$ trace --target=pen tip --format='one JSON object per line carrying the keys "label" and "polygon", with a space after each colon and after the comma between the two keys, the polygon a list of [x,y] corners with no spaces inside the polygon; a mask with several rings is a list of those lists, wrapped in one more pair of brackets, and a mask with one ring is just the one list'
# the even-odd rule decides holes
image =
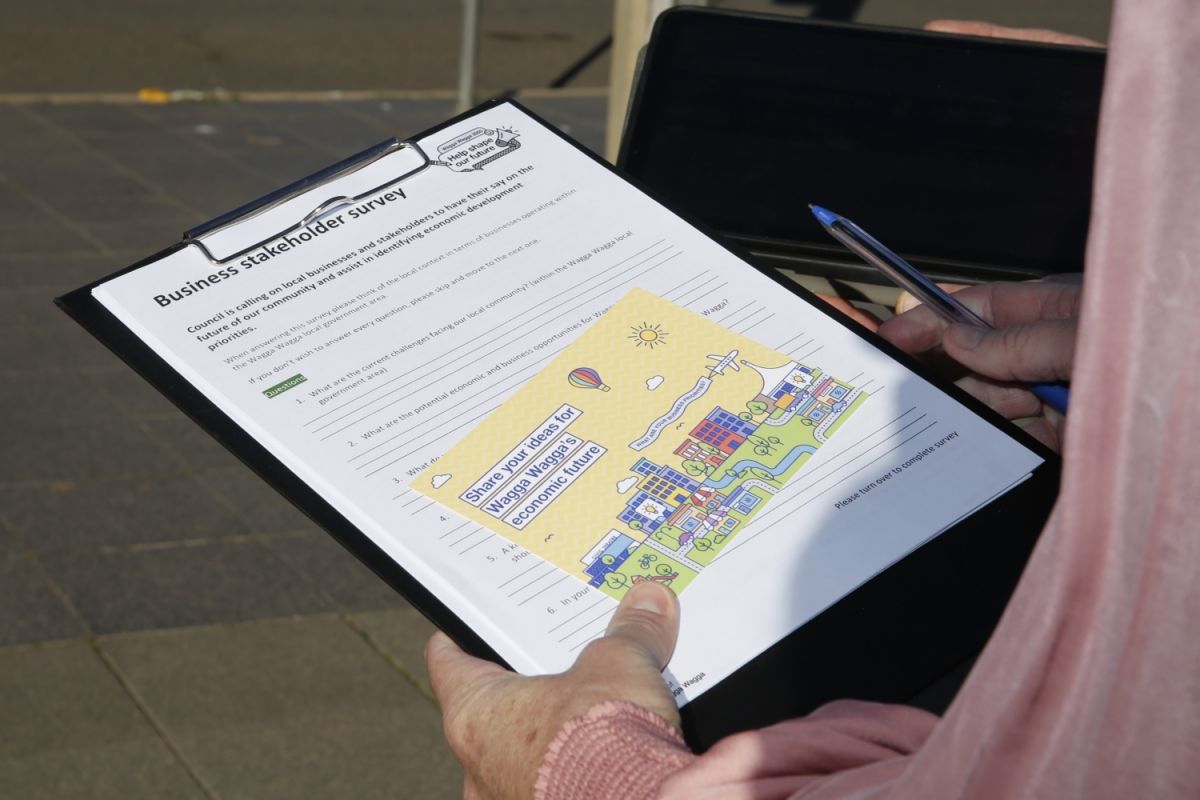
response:
{"label": "pen tip", "polygon": [[823,225],[828,226],[837,220],[837,215],[818,205],[809,203],[809,207],[818,220]]}

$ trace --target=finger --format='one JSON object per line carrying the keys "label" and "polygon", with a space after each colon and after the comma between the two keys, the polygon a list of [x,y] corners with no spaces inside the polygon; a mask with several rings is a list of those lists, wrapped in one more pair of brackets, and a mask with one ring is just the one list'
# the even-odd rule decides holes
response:
{"label": "finger", "polygon": [[[1053,420],[1046,416],[1035,417],[1018,420],[1017,424],[1029,435],[1055,452],[1061,452],[1063,443],[1063,429],[1061,416]],[[1052,409],[1046,413],[1052,413]]]}
{"label": "finger", "polygon": [[[894,308],[894,314],[898,315],[906,312],[920,305],[922,301],[905,289],[898,295]],[[952,294],[968,287],[967,285],[950,283],[938,283],[937,285],[946,292]]]}
{"label": "finger", "polygon": [[[988,323],[998,328],[1046,319],[1064,319],[1078,316],[1083,288],[1076,282],[1052,280],[1015,283],[992,283],[968,287],[954,293],[956,299]],[[948,324],[928,307],[922,304],[883,323],[877,332],[907,353],[921,353],[936,347],[941,341]]]}
{"label": "finger", "polygon": [[961,388],[1007,419],[1014,419],[1034,416],[1041,413],[1043,407],[1041,401],[1027,388],[1021,385],[1004,384],[975,376],[967,376],[954,382]]}
{"label": "finger", "polygon": [[429,640],[425,649],[425,660],[432,688],[439,703],[443,708],[447,707],[462,688],[473,684],[480,679],[500,675],[509,675],[508,671],[494,663],[473,657],[465,653],[444,633],[437,631]]}
{"label": "finger", "polygon": [[605,635],[605,639],[622,641],[631,645],[660,671],[669,662],[677,640],[679,624],[679,609],[677,596],[668,588],[655,582],[643,582],[632,587],[626,594],[610,620]]}
{"label": "finger", "polygon": [[951,20],[944,19],[930,21],[923,27],[927,30],[948,33],[1054,44],[1097,47],[1103,47],[1101,43],[1088,38],[1046,29],[1019,28],[1003,26],[981,21]]}
{"label": "finger", "polygon": [[879,335],[900,349],[911,354],[923,353],[936,347],[940,344],[946,326],[946,322],[923,305],[919,305],[909,310],[883,322],[876,331]]}
{"label": "finger", "polygon": [[1068,380],[1072,369],[1076,334],[1076,320],[1045,320],[990,330],[958,324],[947,329],[943,342],[943,347],[947,355],[976,373],[1000,381],[1018,381],[1035,382]]}

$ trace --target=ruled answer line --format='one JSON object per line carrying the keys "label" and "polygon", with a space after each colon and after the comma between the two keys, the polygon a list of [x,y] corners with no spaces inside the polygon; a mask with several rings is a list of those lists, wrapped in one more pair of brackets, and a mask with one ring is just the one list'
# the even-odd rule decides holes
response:
{"label": "ruled answer line", "polygon": [[[677,252],[646,268],[633,276],[602,290],[598,294],[572,306],[539,324],[544,325],[574,312],[582,307],[596,302],[606,295],[662,266],[683,253]],[[402,400],[425,391],[443,381],[444,377],[426,384],[371,411],[343,426],[321,437],[321,441],[325,441],[361,423],[385,409],[393,406]],[[511,346],[511,341],[501,346],[488,351],[457,367],[461,370],[488,359],[495,354]],[[454,361],[437,368],[422,377],[427,378],[435,373],[457,364],[463,359],[459,358]],[[352,416],[348,414],[313,431],[315,433]],[[525,321],[527,324],[548,313],[552,313],[555,309],[549,309]],[[407,387],[401,387],[370,401],[373,403]],[[639,264],[629,270],[643,266]],[[364,409],[360,409],[354,413],[360,413]]]}
{"label": "ruled answer line", "polygon": [[555,587],[562,583],[565,580],[573,579],[571,575],[567,574],[562,574],[558,580],[539,590],[523,600],[517,603],[518,606],[522,606],[529,602],[538,596]]}
{"label": "ruled answer line", "polygon": [[489,535],[478,541],[461,551],[460,551],[458,555],[462,556],[469,552],[473,549],[489,541],[497,536],[497,534],[489,532]]}
{"label": "ruled answer line", "polygon": [[[463,343],[457,349],[475,344],[481,341],[487,342],[482,346],[487,346],[501,339],[516,336],[513,340],[507,341],[499,347],[494,348],[483,355],[474,357],[463,366],[468,366],[477,362],[512,345],[515,341],[525,335],[525,331],[532,322],[556,310],[554,305],[545,310],[537,313],[537,309],[546,307],[544,302],[539,302],[536,306],[516,313],[508,320],[500,325]],[[362,404],[358,407],[341,416],[326,422],[312,429],[312,433],[317,434],[351,417],[361,413],[369,406],[393,394],[406,388],[408,384],[428,379],[433,375],[460,364],[464,358],[473,357],[473,353],[468,352],[438,366],[433,365],[445,358],[445,354],[441,354],[390,379],[389,382],[394,382],[430,367],[423,375],[410,378],[406,384],[390,390]],[[600,293],[593,298],[571,307],[568,311],[549,318],[541,324],[545,324],[561,317],[570,311],[588,303],[605,294],[609,289],[601,288],[604,284],[617,279],[633,271],[643,267],[648,263],[669,253],[671,248],[667,247],[601,281],[594,286],[581,290],[572,290],[572,294],[577,296],[583,292],[592,292],[599,289]],[[519,323],[518,327],[498,335],[490,335],[496,330],[512,322]],[[356,423],[352,423],[321,438],[324,440]],[[644,274],[651,271],[662,263],[645,268],[639,274]],[[346,408],[358,400],[352,400],[341,407]],[[681,254],[682,250],[668,257],[665,260]],[[427,384],[426,388],[434,384]],[[386,405],[393,405],[395,401]],[[458,369],[464,368],[460,365]]]}
{"label": "ruled answer line", "polygon": [[537,561],[525,570],[519,573],[498,586],[497,589],[501,589],[536,568],[547,562],[538,558]]}
{"label": "ruled answer line", "polygon": [[[488,337],[494,332],[511,323],[521,323],[521,314],[513,316],[481,334],[454,347],[422,364],[416,366],[406,372],[401,373],[358,395],[344,403],[329,409],[304,423],[302,427],[307,427],[313,423],[337,411],[362,400],[366,395],[378,390],[446,356],[483,338]],[[550,300],[572,292],[578,292],[580,286],[605,274],[627,262],[660,245],[666,239],[660,239],[655,242],[606,268],[598,271],[586,278],[581,282],[553,296],[546,301],[538,303],[534,308],[542,306]],[[667,245],[669,249],[675,245]],[[526,313],[535,309],[531,308]]]}
{"label": "ruled answer line", "polygon": [[509,593],[508,597],[511,598],[528,588],[543,580],[558,570],[554,565],[550,565],[550,569],[546,572],[538,576],[529,582],[516,589]]}

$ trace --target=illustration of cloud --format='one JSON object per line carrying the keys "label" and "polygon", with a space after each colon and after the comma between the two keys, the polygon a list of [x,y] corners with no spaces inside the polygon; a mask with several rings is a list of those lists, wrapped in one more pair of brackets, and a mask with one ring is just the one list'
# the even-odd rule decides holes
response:
{"label": "illustration of cloud", "polygon": [[431,484],[434,489],[439,489],[452,478],[452,474],[437,474],[431,477]]}
{"label": "illustration of cloud", "polygon": [[646,380],[646,386],[649,391],[653,391],[659,387],[664,381],[664,377],[660,375],[656,375]]}
{"label": "illustration of cloud", "polygon": [[630,476],[624,479],[623,479],[616,484],[617,491],[622,494],[627,493],[638,481],[638,476]]}

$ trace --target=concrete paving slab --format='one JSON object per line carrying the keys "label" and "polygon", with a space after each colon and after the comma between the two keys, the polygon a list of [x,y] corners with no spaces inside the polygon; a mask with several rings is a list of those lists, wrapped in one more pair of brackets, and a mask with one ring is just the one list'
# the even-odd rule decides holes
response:
{"label": "concrete paving slab", "polygon": [[[42,290],[34,294],[51,298],[56,290],[66,286],[75,288],[107,275],[145,256],[143,251],[132,251],[125,253],[100,253],[88,247],[87,240],[79,238],[76,250],[47,252],[44,239],[40,239],[31,232],[26,231],[29,235],[25,245],[0,254],[0,290],[7,289]],[[53,241],[64,236],[76,236],[70,228],[55,223],[54,233],[46,233]],[[5,238],[6,247],[14,242]],[[4,228],[0,225],[0,236],[4,236]],[[0,361],[0,368],[7,366]]]}
{"label": "concrete paving slab", "polygon": [[34,553],[73,548],[93,550],[108,542],[116,533],[106,511],[109,495],[113,490],[120,491],[120,481],[64,480],[29,483],[22,485],[0,485],[0,519],[24,548]]}
{"label": "concrete paving slab", "polygon": [[[62,0],[54,5],[25,4],[10,7],[0,38],[0,49],[6,53],[7,68],[0,77],[0,91],[80,90],[134,90],[143,86],[245,89],[451,88],[455,85],[462,4],[443,0],[350,0],[335,6],[305,1],[262,0],[251,4],[220,0],[199,4],[164,4],[150,0],[123,0],[101,8],[81,0]],[[544,85],[603,38],[611,30],[612,4],[593,0],[488,0],[483,6],[479,61],[481,83],[496,87]],[[579,80],[599,86],[607,80],[607,63],[599,63]]]}
{"label": "concrete paving slab", "polygon": [[206,796],[92,650],[81,642],[47,647],[0,650],[0,761],[0,786],[5,797],[104,800],[127,800],[131,798],[202,798]]}
{"label": "concrete paving slab", "polygon": [[334,617],[322,617],[115,637],[103,640],[100,647],[110,654],[119,671],[193,767],[223,800],[292,798],[460,798],[460,772],[441,740],[440,717],[434,705],[350,628]]}
{"label": "concrete paving slab", "polygon": [[[23,427],[48,428],[68,421],[74,424],[104,424],[121,411],[109,397],[97,393],[89,378],[74,371],[44,371],[26,372],[7,381],[0,391],[0,400],[3,404],[6,425]],[[4,335],[11,324],[23,324],[22,320],[0,323],[0,336]]]}
{"label": "concrete paving slab", "polygon": [[350,615],[351,623],[362,630],[403,672],[415,681],[429,697],[434,697],[425,666],[423,653],[426,642],[437,629],[424,616],[410,606],[383,611],[354,613]]}
{"label": "concrete paving slab", "polygon": [[[99,252],[101,243],[89,237],[86,232],[74,226],[68,225],[51,215],[44,218],[24,224],[0,223],[0,239],[4,244],[6,255],[32,255],[43,256],[55,253],[66,255],[73,255],[82,252]],[[13,285],[6,279],[2,279],[5,286]]]}
{"label": "concrete paving slab", "polygon": [[594,152],[603,155],[605,140],[605,118],[607,99],[602,96],[558,97],[531,96],[517,98],[528,108]]}
{"label": "concrete paving slab", "polygon": [[[111,401],[127,419],[143,423],[151,434],[172,447],[180,440],[180,446],[190,451],[195,443],[185,432],[197,431],[196,441],[211,443],[213,447],[219,447],[167,399],[132,370],[125,368],[118,370],[107,369],[88,374],[89,383]],[[212,466],[228,466],[230,462],[220,462]],[[112,362],[117,360],[115,356],[111,356]],[[204,459],[206,467],[210,459]]]}
{"label": "concrete paving slab", "polygon": [[304,536],[276,539],[266,542],[267,547],[325,596],[340,610],[352,612],[405,607],[406,603],[395,591],[324,532],[315,532]]}
{"label": "concrete paving slab", "polygon": [[383,101],[364,101],[329,104],[324,111],[341,119],[346,128],[360,131],[363,137],[372,137],[367,146],[388,137],[407,139],[449,118],[453,113],[453,102],[445,99],[429,99],[425,100]]}
{"label": "concrete paving slab", "polygon": [[[0,552],[0,621],[0,646],[74,638],[84,635],[86,631],[81,623],[68,610],[59,596],[53,591],[33,559]],[[0,731],[8,724],[3,721],[14,713],[13,707],[0,698]],[[3,670],[3,658],[0,654],[0,683],[4,683]],[[4,767],[0,765],[0,787],[6,786],[3,777]],[[0,732],[0,753],[3,752],[5,736]]]}
{"label": "concrete paving slab", "polygon": [[200,480],[213,491],[219,494],[249,526],[252,532],[263,534],[292,533],[317,530],[314,523],[248,469],[240,465],[229,469],[208,469],[200,473]]}
{"label": "concrete paving slab", "polygon": [[205,541],[247,535],[250,531],[245,521],[190,474],[178,473],[135,479],[82,477],[75,480],[19,487],[0,487],[0,496],[4,504],[1,514],[34,552],[83,551],[185,541]]}
{"label": "concrete paving slab", "polygon": [[40,558],[50,578],[62,589],[94,632],[101,634],[332,612],[333,606],[258,541],[219,541],[190,546],[126,549],[113,552],[53,553]]}
{"label": "concrete paving slab", "polygon": [[67,423],[48,428],[16,428],[0,425],[0,451],[6,455],[0,461],[0,483],[69,480],[79,476],[104,475],[111,477],[145,477],[161,474],[165,465],[161,446],[148,435],[129,422],[115,418],[111,424],[102,426]]}
{"label": "concrete paving slab", "polygon": [[202,471],[213,470],[242,470],[246,480],[259,480],[250,475],[247,468],[233,455],[194,422],[171,406],[171,413],[140,420],[142,427],[173,453],[178,463],[185,465],[190,470]]}
{"label": "concrete paving slab", "polygon": [[10,376],[10,380],[0,391],[0,399],[15,397],[20,389],[20,385],[11,381],[12,376],[46,369],[48,365],[44,346],[18,300],[14,291],[10,289],[0,289],[0,370]]}
{"label": "concrete paving slab", "polygon": [[107,362],[115,367],[120,364],[107,349],[53,304],[53,298],[75,287],[63,284],[54,286],[9,290],[9,294],[20,310],[21,317],[36,334],[37,353],[42,359],[38,362],[41,368],[50,367],[61,370],[74,370],[90,367]]}

